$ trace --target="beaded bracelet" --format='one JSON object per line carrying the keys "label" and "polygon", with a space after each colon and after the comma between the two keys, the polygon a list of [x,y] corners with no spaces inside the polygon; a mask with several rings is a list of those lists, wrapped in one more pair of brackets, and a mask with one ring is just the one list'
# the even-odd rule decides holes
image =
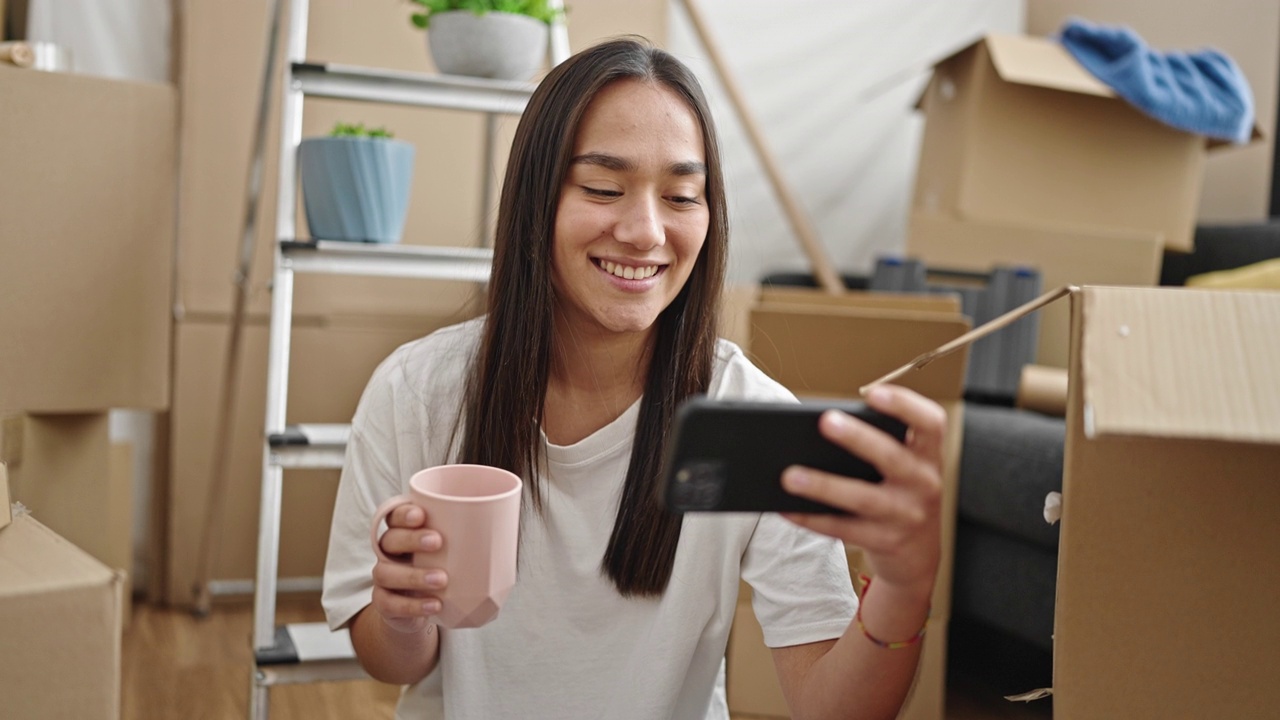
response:
{"label": "beaded bracelet", "polygon": [[[911,638],[904,641],[888,642],[878,639],[867,630],[862,620],[862,604],[860,601],[857,613],[855,615],[855,621],[859,629],[867,639],[880,648],[891,650],[907,648],[919,642],[925,634],[931,614],[931,608],[918,632]],[[871,583],[871,578],[865,575],[859,575],[864,584],[863,590],[864,596]]]}

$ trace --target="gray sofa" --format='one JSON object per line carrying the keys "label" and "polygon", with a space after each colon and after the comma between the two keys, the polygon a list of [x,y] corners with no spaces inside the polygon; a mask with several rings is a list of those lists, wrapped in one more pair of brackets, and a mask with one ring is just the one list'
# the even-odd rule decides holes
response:
{"label": "gray sofa", "polygon": [[1065,432],[1065,420],[1013,408],[968,403],[965,409],[954,567],[953,614],[999,629],[1040,649],[1051,650],[1058,540],[1058,527],[1043,520],[1044,498],[1052,491],[1061,491]]}

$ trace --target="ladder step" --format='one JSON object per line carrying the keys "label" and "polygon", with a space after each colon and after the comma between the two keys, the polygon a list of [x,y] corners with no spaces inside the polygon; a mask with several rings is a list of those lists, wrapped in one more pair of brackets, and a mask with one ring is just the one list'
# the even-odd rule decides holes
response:
{"label": "ladder step", "polygon": [[269,434],[267,439],[272,462],[282,468],[342,469],[346,447],[350,434],[350,424],[300,424],[287,426],[282,433]]}
{"label": "ladder step", "polygon": [[494,252],[490,248],[421,246],[417,245],[383,244],[322,240],[299,241],[295,240],[283,240],[280,244],[284,263],[295,272],[377,276],[476,282],[488,282]]}
{"label": "ladder step", "polygon": [[260,665],[287,664],[354,659],[355,655],[348,631],[344,629],[333,633],[324,622],[288,624],[276,627],[273,647],[255,649],[255,660]]}
{"label": "ladder step", "polygon": [[339,64],[306,62],[292,64],[291,69],[294,87],[308,96],[517,115],[522,113],[536,85],[524,82],[397,71]]}
{"label": "ladder step", "polygon": [[356,659],[347,629],[331,632],[325,623],[300,623],[276,627],[273,647],[256,649],[257,683],[264,686],[286,684],[367,679],[369,677]]}

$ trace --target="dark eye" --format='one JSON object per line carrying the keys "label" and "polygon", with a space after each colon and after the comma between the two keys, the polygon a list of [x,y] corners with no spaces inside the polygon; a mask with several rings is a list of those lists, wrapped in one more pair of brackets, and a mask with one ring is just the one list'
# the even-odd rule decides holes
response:
{"label": "dark eye", "polygon": [[690,206],[699,204],[699,198],[686,196],[670,196],[667,200],[677,205],[686,205]]}
{"label": "dark eye", "polygon": [[595,188],[587,186],[581,186],[584,193],[590,196],[605,198],[612,198],[621,197],[622,193],[619,191],[607,189]]}

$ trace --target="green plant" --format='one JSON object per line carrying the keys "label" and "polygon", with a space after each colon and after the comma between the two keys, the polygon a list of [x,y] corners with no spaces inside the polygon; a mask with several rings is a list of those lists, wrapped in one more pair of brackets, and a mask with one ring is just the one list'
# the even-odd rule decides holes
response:
{"label": "green plant", "polygon": [[338,122],[330,132],[329,137],[364,137],[378,139],[391,139],[395,136],[384,127],[372,128],[366,128],[363,123],[359,123],[353,124]]}
{"label": "green plant", "polygon": [[479,16],[491,12],[503,12],[513,14],[525,15],[549,24],[555,20],[561,11],[551,8],[547,0],[408,0],[413,4],[421,7],[421,11],[414,12],[411,16],[411,22],[415,27],[423,29],[429,27],[431,14],[455,10],[468,10]]}

